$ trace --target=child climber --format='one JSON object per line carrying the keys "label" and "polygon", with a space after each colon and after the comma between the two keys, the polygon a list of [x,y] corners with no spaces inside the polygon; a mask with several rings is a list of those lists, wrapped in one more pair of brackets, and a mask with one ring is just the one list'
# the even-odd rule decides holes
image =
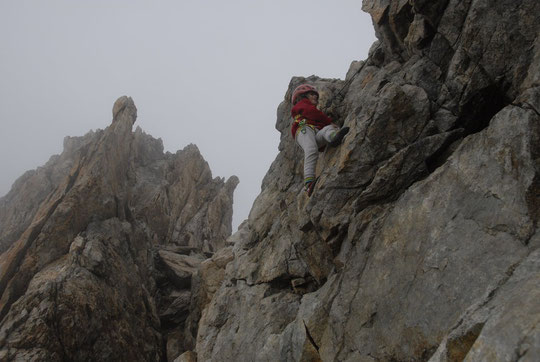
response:
{"label": "child climber", "polygon": [[291,113],[294,120],[291,130],[293,137],[302,148],[304,152],[304,189],[310,197],[316,182],[315,171],[319,149],[323,148],[327,145],[334,147],[339,145],[344,137],[349,131],[349,127],[344,127],[340,128],[331,122],[333,121],[321,111],[316,108],[318,102],[319,94],[315,88],[308,84],[302,84],[295,89],[292,96],[292,102],[293,106]]}

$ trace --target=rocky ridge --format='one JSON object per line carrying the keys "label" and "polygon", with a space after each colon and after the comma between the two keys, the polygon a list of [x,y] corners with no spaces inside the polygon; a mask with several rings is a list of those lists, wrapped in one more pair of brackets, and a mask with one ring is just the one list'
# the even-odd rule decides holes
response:
{"label": "rocky ridge", "polygon": [[[262,191],[255,202],[248,219],[234,236],[233,257],[224,269],[224,281],[202,311],[195,350],[200,361],[485,361],[531,361],[540,359],[540,237],[538,231],[539,211],[540,129],[540,4],[536,1],[441,0],[437,1],[363,0],[363,9],[371,14],[378,39],[365,62],[353,62],[345,80],[294,77],[278,110],[276,129],[281,133],[280,151],[263,182]],[[320,107],[351,130],[340,149],[327,149],[318,160],[320,178],[313,196],[308,199],[302,191],[302,157],[289,132],[292,89],[307,81],[321,91]]]}
{"label": "rocky ridge", "polygon": [[184,351],[175,341],[181,339],[191,300],[191,275],[207,257],[224,246],[231,232],[232,210],[232,194],[238,182],[236,176],[226,180],[212,177],[209,167],[195,146],[191,145],[175,154],[163,153],[162,142],[147,135],[139,128],[132,132],[132,127],[136,119],[136,108],[131,98],[122,97],[114,104],[112,124],[104,130],[89,133],[83,137],[65,138],[63,154],[52,157],[46,165],[22,176],[7,195],[0,200],[0,244],[4,251],[0,256],[0,360],[91,360],[160,361]]}
{"label": "rocky ridge", "polygon": [[[278,110],[276,128],[280,133],[279,153],[270,167],[248,218],[230,238],[230,199],[237,180],[214,179],[193,145],[174,155],[163,155],[161,143],[139,131],[131,132],[136,110],[128,97],[115,103],[113,124],[105,131],[66,141],[72,151],[53,158],[45,168],[26,174],[0,202],[0,293],[0,359],[53,360],[298,361],[534,361],[540,359],[540,238],[539,234],[540,106],[540,5],[537,1],[437,0],[363,0],[363,9],[371,14],[378,39],[366,60],[352,63],[345,80],[294,77]],[[351,130],[342,146],[322,152],[318,166],[319,182],[311,199],[302,192],[302,156],[289,134],[291,90],[306,81],[321,89],[320,107]]]}

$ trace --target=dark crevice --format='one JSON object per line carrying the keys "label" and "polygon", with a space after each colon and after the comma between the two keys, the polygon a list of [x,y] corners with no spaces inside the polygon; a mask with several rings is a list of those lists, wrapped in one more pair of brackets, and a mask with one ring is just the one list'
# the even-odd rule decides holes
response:
{"label": "dark crevice", "polygon": [[[157,252],[154,256],[154,263],[156,270],[160,273],[158,278],[156,278],[156,282],[160,285],[170,285],[175,288],[179,290],[190,289],[192,282],[192,275],[186,276],[180,276],[175,273],[167,264],[161,257]],[[132,252],[130,249],[130,255]],[[130,243],[128,241],[128,246]]]}
{"label": "dark crevice", "polygon": [[435,171],[438,167],[442,166],[457,148],[463,139],[468,136],[480,132],[489,126],[491,120],[496,114],[510,103],[505,91],[509,87],[495,83],[478,91],[462,106],[455,124],[452,129],[460,132],[448,139],[441,148],[426,160],[427,169],[430,174]]}
{"label": "dark crevice", "polygon": [[123,213],[122,214],[123,209],[121,206],[122,203],[121,202],[117,196],[115,194],[114,198],[115,204],[115,210],[116,208],[115,215],[116,217],[121,220],[124,220]]}
{"label": "dark crevice", "polygon": [[400,43],[403,44],[404,40],[407,36],[409,31],[410,26],[414,19],[414,14],[412,6],[408,2],[402,6],[399,12],[394,15],[393,18],[394,30],[398,38]]}
{"label": "dark crevice", "polygon": [[463,128],[465,136],[477,133],[488,127],[491,119],[502,109],[510,103],[510,101],[507,97],[504,89],[508,87],[500,84],[493,84],[477,91],[473,96],[471,96],[468,100],[461,108],[459,113],[460,115],[457,120],[455,128]]}
{"label": "dark crevice", "polygon": [[429,46],[437,33],[436,29],[427,21],[425,21],[424,24],[426,28],[427,29],[425,29],[428,35],[424,38],[418,43],[418,49],[423,49]]}
{"label": "dark crevice", "polygon": [[457,148],[460,144],[463,138],[461,132],[457,132],[453,137],[449,137],[437,151],[429,157],[425,161],[427,169],[430,175],[438,168],[444,164]]}
{"label": "dark crevice", "polygon": [[168,337],[166,333],[164,333],[162,334],[161,345],[161,355],[160,362],[168,362],[167,355],[167,337]]}
{"label": "dark crevice", "polygon": [[449,0],[437,1],[424,0],[418,1],[418,0],[413,3],[414,11],[424,16],[427,22],[431,26],[435,28],[437,27],[446,10],[448,6]]}
{"label": "dark crevice", "polygon": [[378,94],[386,84],[390,83],[390,81],[386,79],[384,79],[379,82],[381,83],[379,83],[376,91],[377,93]]}
{"label": "dark crevice", "polygon": [[418,174],[418,180],[412,180],[404,186],[387,194],[381,195],[375,195],[362,198],[361,197],[356,200],[353,206],[355,213],[359,213],[368,207],[381,206],[393,203],[395,201],[413,184],[418,181],[423,179],[429,175],[427,172],[425,172]]}
{"label": "dark crevice", "polygon": [[372,328],[374,324],[375,318],[377,314],[377,312],[373,312],[370,316],[368,320],[361,325],[361,328]]}
{"label": "dark crevice", "polygon": [[167,331],[172,330],[181,326],[185,323],[185,319],[186,320],[188,315],[184,311],[183,315],[182,313],[177,313],[179,314],[178,319],[173,318],[176,316],[160,316],[160,322],[161,330]]}
{"label": "dark crevice", "polygon": [[525,197],[528,209],[535,229],[538,227],[538,222],[540,218],[540,178],[537,173],[533,179],[532,183],[528,188]]}
{"label": "dark crevice", "polygon": [[293,292],[293,291],[290,278],[277,278],[265,283],[269,285],[269,287],[265,292],[263,298],[265,298],[279,293],[283,291],[289,292]]}
{"label": "dark crevice", "polygon": [[318,353],[319,351],[319,347],[316,343],[311,334],[304,320],[303,322],[305,329],[306,335],[308,339],[313,346],[316,350]]}

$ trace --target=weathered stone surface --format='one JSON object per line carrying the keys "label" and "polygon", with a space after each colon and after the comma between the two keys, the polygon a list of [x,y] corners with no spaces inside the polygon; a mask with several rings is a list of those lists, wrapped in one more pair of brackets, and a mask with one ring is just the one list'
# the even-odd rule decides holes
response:
{"label": "weathered stone surface", "polygon": [[[173,155],[169,154],[151,163],[146,167],[142,167],[135,170],[137,182],[134,186],[130,206],[133,210],[133,218],[144,220],[152,229],[155,242],[191,247],[204,251],[212,252],[224,246],[226,238],[231,234],[232,210],[232,194],[239,180],[234,176],[225,182],[219,178],[213,179],[209,168],[195,145],[190,145]],[[150,153],[139,150],[136,141],[134,158],[144,163],[152,161]],[[145,144],[150,137],[144,134],[138,129],[135,133],[135,140]],[[153,140],[149,142],[159,143],[155,146],[158,156],[163,147],[160,140]]]}
{"label": "weathered stone surface", "polygon": [[[232,194],[239,179],[233,177],[226,182],[219,178],[213,179],[208,166],[195,146],[191,145],[173,155],[163,153],[162,143],[143,133],[139,128],[132,132],[137,110],[129,97],[122,97],[114,104],[112,124],[104,130],[92,132],[81,138],[65,138],[63,155],[53,157],[45,166],[20,178],[8,195],[0,200],[0,244],[5,251],[0,256],[0,360],[15,360],[79,361],[104,360],[157,361],[168,357],[171,361],[184,351],[183,329],[191,304],[191,278],[206,254],[220,249],[231,232]],[[170,349],[164,354],[165,344]]]}
{"label": "weathered stone surface", "polygon": [[32,171],[28,171],[18,179],[13,185],[9,193],[0,199],[0,253],[5,251],[28,227],[32,221],[39,207],[44,200],[68,174],[77,156],[77,151],[86,147],[91,140],[95,138],[95,132],[90,132],[82,137],[65,137],[64,142],[64,152],[60,155],[52,156],[48,162],[44,166]]}
{"label": "weathered stone surface", "polygon": [[6,360],[157,360],[161,352],[155,347],[160,345],[159,323],[150,292],[152,287],[146,271],[137,267],[148,263],[147,256],[142,253],[132,254],[129,249],[144,250],[145,235],[139,232],[132,234],[131,224],[115,219],[90,224],[85,232],[75,238],[71,245],[69,253],[48,265],[33,275],[23,296],[13,304],[3,321],[0,330],[0,344]]}
{"label": "weathered stone surface", "polygon": [[[364,0],[362,7],[372,15],[378,38],[365,62],[353,62],[345,81],[316,78],[293,78],[278,111],[276,127],[281,136],[278,155],[270,167],[248,219],[234,236],[234,259],[227,264],[222,284],[202,313],[195,350],[201,360],[304,361],[475,360],[538,360],[539,355],[538,246],[540,145],[539,28],[540,2],[529,0],[510,3],[503,1],[420,1]],[[321,90],[320,108],[351,129],[342,146],[321,153],[318,163],[319,182],[311,199],[302,192],[302,154],[290,136],[290,94],[299,83],[310,82]]]}
{"label": "weathered stone surface", "polygon": [[[209,307],[203,310],[197,338],[197,353],[198,359],[203,361],[214,360],[238,360],[239,355],[256,357],[264,346],[267,340],[271,339],[273,335],[282,330],[296,314],[299,304],[299,296],[280,291],[267,283],[253,286],[249,286],[243,281],[238,281],[234,288],[221,288],[216,294]],[[245,333],[240,331],[250,331]]]}
{"label": "weathered stone surface", "polygon": [[[108,129],[76,141],[77,156],[62,155],[55,178],[60,186],[43,181],[43,188],[34,188],[45,176],[39,170],[19,180],[16,187],[40,205],[0,214],[2,245],[12,246],[0,256],[0,359],[88,360],[97,353],[102,359],[232,361],[431,361],[540,360],[539,248],[540,244],[540,83],[539,2],[535,0],[509,1],[465,0],[363,0],[363,8],[372,15],[378,39],[365,61],[352,63],[345,80],[294,77],[278,110],[276,128],[280,133],[279,153],[270,167],[248,218],[230,239],[230,201],[238,179],[214,179],[194,145],[174,155],[163,155],[161,143],[140,131],[130,132],[136,110],[126,97],[115,103],[114,122]],[[302,157],[289,132],[292,89],[306,81],[320,89],[320,108],[351,129],[341,146],[320,154],[317,173],[320,177],[311,199],[302,192]],[[10,207],[18,204],[16,191],[0,202]],[[121,354],[129,343],[132,347],[127,356]],[[90,332],[103,329],[103,336]]]}
{"label": "weathered stone surface", "polygon": [[539,250],[535,250],[524,260],[517,265],[511,276],[507,276],[489,290],[478,303],[467,309],[451,332],[443,341],[430,361],[439,361],[466,360],[471,361],[484,359],[497,360],[515,360],[532,361],[537,359],[540,351],[539,346],[540,330],[538,326],[540,321],[540,306],[538,302],[540,295],[540,257]]}
{"label": "weathered stone surface", "polygon": [[[194,275],[192,279],[191,298],[189,313],[185,326],[184,344],[186,349],[194,349],[198,330],[198,326],[202,311],[208,304],[211,300],[223,281],[225,274],[225,269],[227,265],[234,258],[232,247],[227,247],[220,250],[210,258],[202,262],[200,267]],[[229,238],[229,242],[234,238]]]}

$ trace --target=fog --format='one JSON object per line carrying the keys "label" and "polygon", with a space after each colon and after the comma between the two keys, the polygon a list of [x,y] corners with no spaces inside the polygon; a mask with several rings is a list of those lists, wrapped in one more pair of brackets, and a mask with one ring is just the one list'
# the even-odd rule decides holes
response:
{"label": "fog", "polygon": [[61,153],[64,136],[80,136],[91,130],[108,127],[112,119],[111,110],[115,100],[124,94],[132,97],[138,109],[137,125],[154,137],[162,139],[166,151],[175,152],[191,143],[196,144],[209,164],[214,177],[238,176],[241,182],[235,191],[233,229],[247,217],[255,197],[259,194],[262,179],[278,152],[279,133],[275,130],[276,110],[293,76],[317,76],[343,79],[352,61],[365,59],[369,48],[375,39],[370,17],[361,11],[361,1],[252,1],[156,1],[128,0],[47,1],[1,0],[0,8],[0,196],[6,194],[14,181],[26,171],[45,164],[51,155]]}

